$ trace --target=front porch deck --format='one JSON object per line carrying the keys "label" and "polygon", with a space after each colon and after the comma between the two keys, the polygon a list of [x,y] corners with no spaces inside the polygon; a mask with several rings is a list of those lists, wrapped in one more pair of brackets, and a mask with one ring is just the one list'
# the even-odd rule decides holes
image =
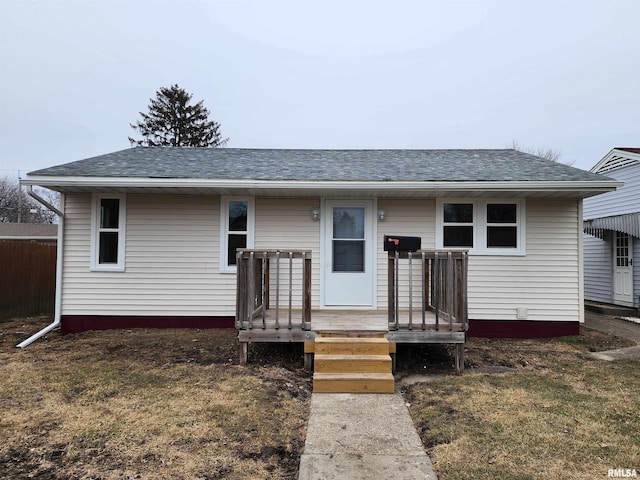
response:
{"label": "front porch deck", "polygon": [[393,371],[395,371],[395,360],[396,344],[455,344],[455,364],[457,373],[462,373],[464,361],[464,344],[466,340],[466,333],[462,323],[437,324],[435,312],[425,312],[425,324],[409,324],[409,311],[400,311],[400,318],[396,329],[393,323],[390,328],[387,310],[332,310],[311,310],[311,322],[304,323],[295,319],[302,319],[302,310],[292,310],[290,327],[288,317],[283,323],[281,318],[276,322],[274,310],[264,310],[264,317],[255,318],[250,328],[239,329],[238,334],[240,345],[240,364],[248,363],[248,344],[253,342],[260,343],[305,343],[305,366],[309,369],[313,369],[315,349],[313,345],[317,338],[334,334],[338,336],[359,338],[371,336],[382,336],[390,342]]}
{"label": "front porch deck", "polygon": [[465,335],[464,325],[459,322],[436,323],[436,316],[434,311],[426,311],[424,329],[421,320],[409,322],[409,311],[400,311],[397,328],[389,324],[387,309],[366,310],[334,309],[311,310],[311,322],[302,322],[302,310],[291,310],[291,326],[289,326],[288,311],[285,318],[279,318],[276,322],[276,310],[265,309],[264,314],[254,318],[251,325],[239,329],[239,341],[244,342],[298,342],[313,341],[317,333],[374,332],[384,332],[390,340],[399,343],[464,343]]}
{"label": "front porch deck", "polygon": [[240,363],[247,364],[248,342],[304,342],[307,364],[314,351],[314,341],[325,342],[327,337],[353,338],[355,343],[365,343],[364,337],[383,337],[389,344],[389,353],[394,353],[397,343],[440,343],[456,345],[456,368],[461,372],[463,363],[462,357],[467,327],[467,252],[439,251],[389,252],[388,271],[388,307],[384,309],[311,309],[311,251],[254,250],[242,249],[237,253],[237,289],[236,324],[240,346]]}

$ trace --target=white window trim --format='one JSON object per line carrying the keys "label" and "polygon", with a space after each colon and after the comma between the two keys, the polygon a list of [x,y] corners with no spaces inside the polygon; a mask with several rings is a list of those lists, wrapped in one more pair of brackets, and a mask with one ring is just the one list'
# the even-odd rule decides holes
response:
{"label": "white window trim", "polygon": [[255,233],[255,206],[254,197],[232,196],[234,197],[221,197],[220,206],[220,251],[219,256],[221,273],[236,273],[237,269],[235,265],[227,265],[228,234],[228,226],[229,202],[234,201],[246,201],[248,210],[247,213],[247,248],[254,248],[255,243],[254,231]]}
{"label": "white window trim", "polygon": [[[126,195],[122,194],[93,194],[91,216],[91,240],[90,271],[100,271],[125,272],[125,253],[126,231]],[[115,264],[99,264],[99,238],[100,210],[100,203],[102,199],[119,199],[118,240],[118,262]]]}
{"label": "white window trim", "polygon": [[[525,199],[494,198],[486,199],[456,198],[444,198],[436,200],[436,231],[435,240],[437,249],[467,250],[464,248],[443,247],[443,236],[444,218],[443,205],[446,203],[460,203],[473,204],[474,213],[473,222],[474,229],[473,236],[474,247],[468,250],[470,254],[477,255],[499,255],[526,256],[526,204]],[[488,225],[486,215],[487,204],[516,204],[517,248],[499,248],[487,247],[487,236],[486,231]]]}

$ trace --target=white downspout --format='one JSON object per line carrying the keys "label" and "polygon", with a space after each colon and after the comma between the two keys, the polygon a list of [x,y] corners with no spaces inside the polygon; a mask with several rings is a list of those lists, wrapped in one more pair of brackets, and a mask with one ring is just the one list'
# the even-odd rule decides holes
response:
{"label": "white downspout", "polygon": [[56,279],[55,302],[54,321],[49,325],[22,342],[15,347],[19,348],[23,348],[60,326],[61,322],[61,308],[62,286],[62,265],[63,249],[64,227],[64,216],[63,212],[64,208],[64,194],[61,194],[60,202],[61,206],[61,211],[34,192],[32,186],[28,184],[27,189],[27,193],[36,200],[50,210],[57,214],[59,218],[57,246]]}

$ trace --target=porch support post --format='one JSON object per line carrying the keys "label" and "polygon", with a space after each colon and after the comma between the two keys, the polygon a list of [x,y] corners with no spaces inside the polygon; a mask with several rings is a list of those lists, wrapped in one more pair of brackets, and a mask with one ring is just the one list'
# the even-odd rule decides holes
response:
{"label": "porch support post", "polygon": [[306,330],[311,328],[311,287],[312,289],[311,274],[312,265],[311,260],[311,252],[306,252],[303,256],[303,275],[304,279],[303,300],[303,318],[302,329]]}
{"label": "porch support post", "polygon": [[462,375],[464,368],[464,349],[465,343],[459,343],[455,345],[455,365],[457,375]]}
{"label": "porch support post", "polygon": [[314,340],[309,342],[304,342],[304,368],[308,371],[312,371],[314,366],[315,344]]}
{"label": "porch support post", "polygon": [[308,371],[312,371],[313,370],[314,360],[314,353],[305,353],[304,356],[304,369]]}
{"label": "porch support post", "polygon": [[388,254],[388,322],[390,326],[395,323],[395,299],[394,295],[395,291],[395,260],[390,251]]}
{"label": "porch support post", "polygon": [[240,342],[239,345],[239,362],[241,366],[246,366],[248,362],[248,342]]}

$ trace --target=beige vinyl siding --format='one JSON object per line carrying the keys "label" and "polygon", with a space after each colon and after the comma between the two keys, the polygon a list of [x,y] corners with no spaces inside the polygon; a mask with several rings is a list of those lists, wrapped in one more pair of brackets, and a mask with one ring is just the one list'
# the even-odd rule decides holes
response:
{"label": "beige vinyl siding", "polygon": [[[383,241],[384,235],[392,235],[415,236],[422,237],[422,249],[432,249],[435,245],[435,199],[379,199],[377,208],[385,210],[386,221],[377,223],[377,238],[376,242],[377,260],[377,308],[387,308],[388,302],[388,254],[383,249]],[[408,273],[400,276],[399,283],[400,307],[408,307]],[[421,302],[421,297],[419,285],[415,284],[414,289],[413,302]],[[414,281],[418,280],[420,275],[419,264],[414,269]]]}
{"label": "beige vinyl siding", "polygon": [[516,320],[516,309],[521,306],[527,309],[527,320],[562,321],[576,321],[580,320],[579,283],[579,251],[578,200],[528,199],[526,205],[526,256],[469,256],[469,318],[481,320]]}
{"label": "beige vinyl siding", "polygon": [[[578,247],[579,238],[578,213],[578,200],[566,200],[528,199],[526,203],[526,256],[496,255],[471,255],[469,262],[469,318],[481,320],[516,320],[517,307],[527,308],[527,320],[543,320],[578,321],[580,317]],[[435,248],[435,200],[384,200],[380,199],[377,207],[386,210],[387,221],[378,223],[378,280],[377,299],[379,308],[387,308],[387,254],[382,250],[383,234],[414,235],[422,237],[422,248],[427,249]],[[400,277],[400,305],[406,307],[408,303],[407,287],[408,274]],[[413,297],[414,305],[418,305],[422,298],[416,282]],[[414,269],[414,281],[418,282],[420,271],[417,265]]]}
{"label": "beige vinyl siding", "polygon": [[235,314],[235,275],[219,273],[219,198],[206,196],[127,195],[126,249],[125,272],[98,272],[89,270],[91,214],[91,195],[67,195],[65,234],[63,301],[62,315],[142,315],[146,316],[189,315],[200,316],[217,315],[226,316]]}
{"label": "beige vinyl siding", "polygon": [[[67,194],[66,201],[62,315],[133,315],[156,316],[174,315],[231,316],[235,314],[235,273],[221,273],[219,261],[220,235],[220,198],[212,196],[127,195],[126,252],[125,272],[90,272],[91,195]],[[528,199],[526,203],[526,256],[471,256],[469,268],[469,317],[473,319],[516,320],[516,309],[521,306],[528,310],[527,320],[579,320],[579,248],[578,201],[561,199]],[[311,220],[311,209],[320,207],[320,198],[255,198],[255,249],[312,249],[312,305],[318,308],[320,284],[320,222]],[[421,236],[423,249],[435,248],[435,199],[378,199],[377,208],[386,210],[386,222],[377,221],[376,253],[377,257],[377,307],[387,307],[387,254],[382,250],[383,236],[389,234]],[[301,280],[295,277],[294,305],[299,305]],[[406,291],[407,277],[401,278],[401,290]],[[413,298],[419,302],[419,289]],[[401,301],[407,303],[406,293]]]}
{"label": "beige vinyl siding", "polygon": [[[311,208],[320,208],[320,198],[293,199],[289,198],[255,198],[256,215],[255,230],[255,249],[278,249],[282,251],[282,257],[280,265],[280,281],[281,289],[280,306],[288,305],[288,286],[289,262],[286,256],[287,249],[306,250],[312,250],[312,307],[317,308],[319,304],[320,262],[320,221],[314,221],[311,217]],[[293,270],[292,304],[297,307],[301,306],[302,290],[302,281],[301,260],[295,260]],[[270,299],[271,305],[275,307],[276,266],[272,263],[270,267],[272,295]]]}

